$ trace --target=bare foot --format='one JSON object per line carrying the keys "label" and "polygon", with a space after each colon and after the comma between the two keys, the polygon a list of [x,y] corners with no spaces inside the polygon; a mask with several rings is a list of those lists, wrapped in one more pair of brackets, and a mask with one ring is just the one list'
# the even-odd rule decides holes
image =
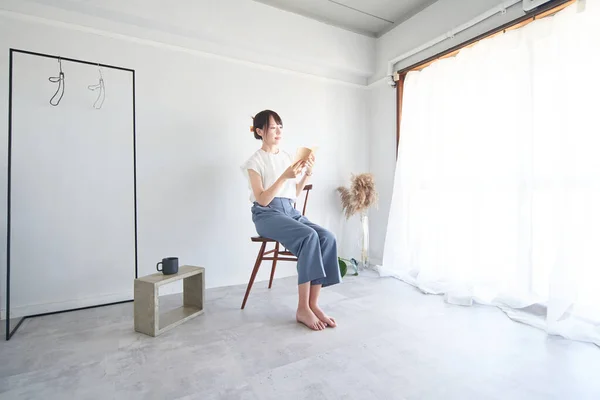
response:
{"label": "bare foot", "polygon": [[324,311],[317,305],[310,307],[316,317],[322,322],[328,326],[332,327],[336,327],[337,325],[335,319],[326,315]]}
{"label": "bare foot", "polygon": [[298,309],[296,317],[297,321],[304,324],[309,328],[315,330],[321,330],[325,329],[325,325],[313,312],[309,307],[305,309]]}

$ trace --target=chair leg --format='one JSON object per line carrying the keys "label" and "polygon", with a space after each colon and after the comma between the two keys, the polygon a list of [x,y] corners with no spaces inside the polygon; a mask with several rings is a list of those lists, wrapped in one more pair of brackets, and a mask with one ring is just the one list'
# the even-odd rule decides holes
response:
{"label": "chair leg", "polygon": [[272,268],[270,278],[269,284],[268,288],[270,289],[272,287],[272,283],[273,281],[277,263],[277,259],[279,252],[279,243],[277,242],[275,246],[274,259],[272,264]]}
{"label": "chair leg", "polygon": [[263,242],[260,249],[251,275],[243,301],[241,308],[243,310],[245,306],[250,292],[256,276],[261,264],[265,249],[266,245],[266,242]]}

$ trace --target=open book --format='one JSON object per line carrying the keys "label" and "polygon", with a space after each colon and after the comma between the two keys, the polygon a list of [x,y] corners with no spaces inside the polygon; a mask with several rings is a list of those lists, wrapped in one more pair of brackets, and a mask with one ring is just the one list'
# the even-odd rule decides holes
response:
{"label": "open book", "polygon": [[295,155],[294,163],[301,160],[304,161],[308,160],[311,155],[312,154],[316,153],[318,147],[306,148],[308,147],[301,147],[297,149],[296,156]]}

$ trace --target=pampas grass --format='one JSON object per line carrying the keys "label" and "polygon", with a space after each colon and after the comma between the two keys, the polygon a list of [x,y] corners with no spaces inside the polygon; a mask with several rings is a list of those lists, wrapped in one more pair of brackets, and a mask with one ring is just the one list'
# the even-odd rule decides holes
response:
{"label": "pampas grass", "polygon": [[373,175],[369,173],[365,173],[357,175],[352,174],[350,188],[343,187],[343,186],[336,188],[340,195],[342,206],[347,220],[357,213],[364,213],[367,209],[376,204],[378,197],[375,186]]}

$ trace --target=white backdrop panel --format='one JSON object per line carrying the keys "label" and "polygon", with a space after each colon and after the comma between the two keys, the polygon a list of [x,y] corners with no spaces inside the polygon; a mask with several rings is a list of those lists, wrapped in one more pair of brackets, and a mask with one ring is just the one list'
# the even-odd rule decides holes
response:
{"label": "white backdrop panel", "polygon": [[102,68],[106,89],[106,97],[102,108],[98,111],[92,107],[98,93],[88,90],[88,86],[98,83],[98,67],[63,60],[62,67],[65,77],[65,93],[57,108],[48,104],[58,85],[49,82],[47,77],[58,76],[58,61],[54,59],[15,53],[13,63],[13,98],[11,222],[11,316],[27,315],[27,310],[42,305],[47,312],[98,304],[99,297],[107,302],[131,299],[135,267],[133,98],[133,77],[131,72]]}

